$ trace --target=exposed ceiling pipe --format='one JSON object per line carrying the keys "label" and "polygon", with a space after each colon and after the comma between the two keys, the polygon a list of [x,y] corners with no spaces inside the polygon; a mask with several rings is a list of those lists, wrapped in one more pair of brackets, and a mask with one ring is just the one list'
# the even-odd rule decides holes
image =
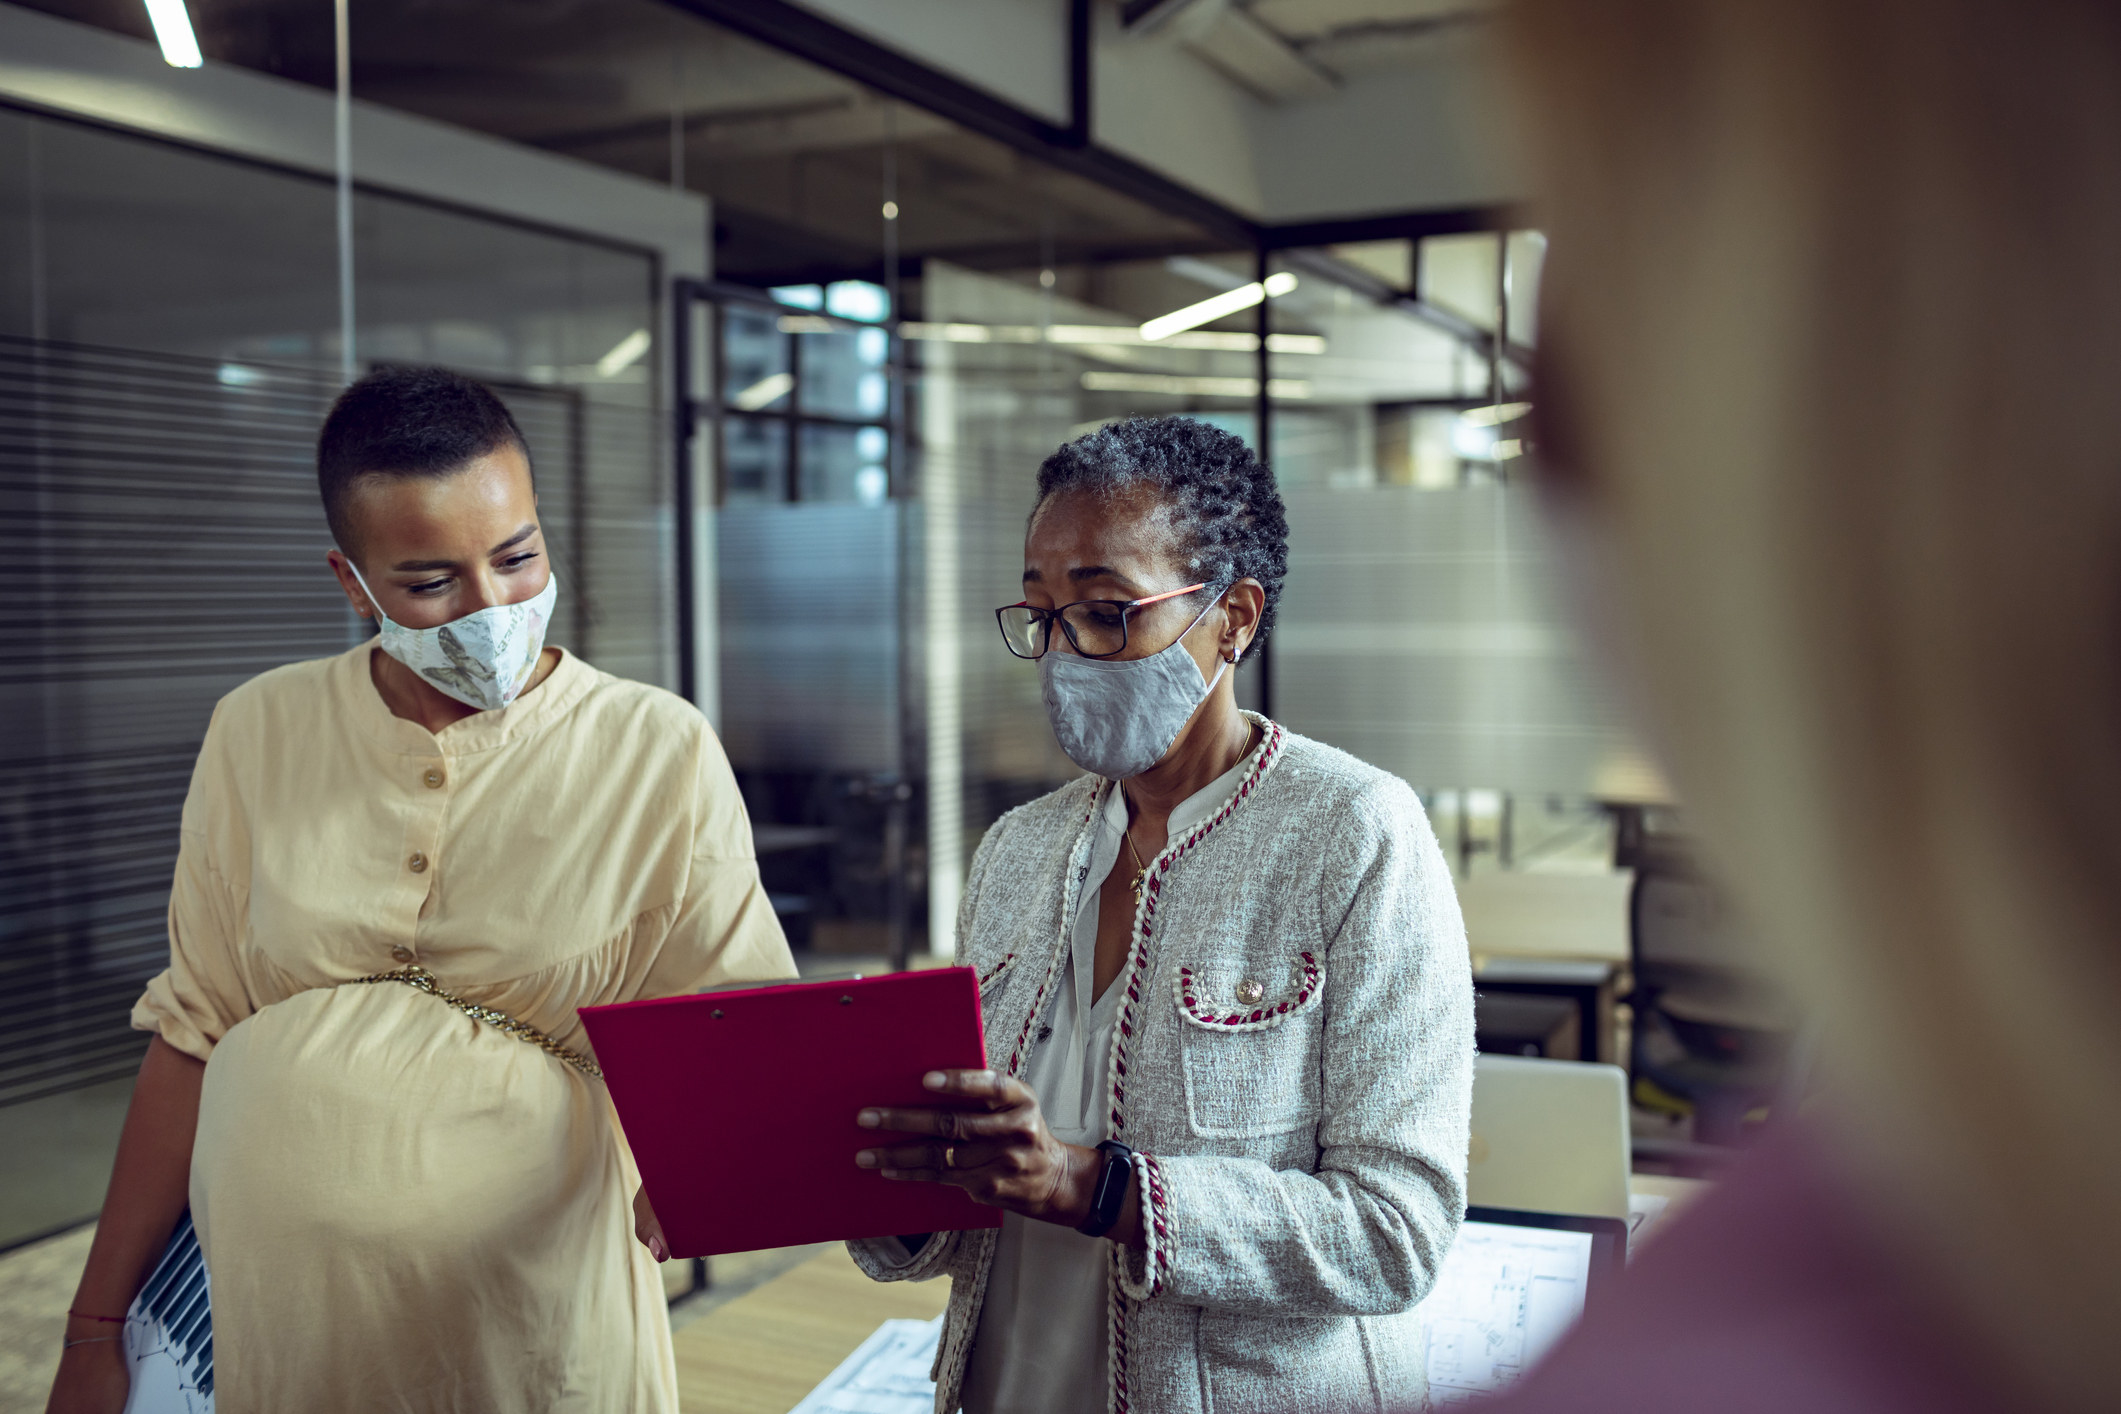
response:
{"label": "exposed ceiling pipe", "polygon": [[1528,346],[1503,340],[1498,348],[1495,334],[1461,315],[1424,300],[1412,292],[1398,290],[1378,276],[1317,249],[1293,249],[1282,252],[1280,258],[1285,265],[1347,289],[1379,306],[1397,309],[1460,341],[1483,360],[1495,357],[1528,375],[1534,353]]}

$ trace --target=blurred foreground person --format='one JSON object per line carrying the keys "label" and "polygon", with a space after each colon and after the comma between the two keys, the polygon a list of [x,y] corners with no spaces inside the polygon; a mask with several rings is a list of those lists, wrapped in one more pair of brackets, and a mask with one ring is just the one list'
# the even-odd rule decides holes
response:
{"label": "blurred foreground person", "polygon": [[[557,587],[547,560],[524,438],[492,392],[440,369],[372,373],[341,395],[319,439],[319,483],[336,544],[329,561],[357,614],[382,618],[381,634],[333,658],[277,668],[235,689],[216,708],[189,788],[169,917],[171,961],[134,1010],[134,1025],[155,1034],[135,1092],[97,1235],[70,1317],[52,1410],[116,1414],[126,1400],[126,1367],[112,1334],[189,1200],[209,1273],[219,1414],[284,1414],[299,1410],[656,1414],[677,1409],[666,1304],[651,1251],[634,1242],[637,1180],[574,1009],[794,971],[758,876],[744,809],[721,748],[697,710],[667,692],[605,675],[542,640]],[[271,608],[239,599],[241,564],[227,565],[231,623]]]}
{"label": "blurred foreground person", "polygon": [[1237,664],[1271,627],[1287,564],[1285,512],[1271,476],[1241,439],[1193,419],[1170,417],[1117,422],[1061,448],[1043,463],[1024,545],[1023,600],[996,611],[1007,651],[1036,663],[1051,724],[1065,752],[1089,774],[1000,818],[975,853],[956,923],[960,959],[978,969],[992,1071],[939,1072],[932,1087],[966,1108],[865,1111],[861,1123],[935,1139],[862,1152],[857,1161],[901,1180],[949,1182],[1006,1211],[1001,1229],[850,1243],[859,1264],[880,1280],[952,1277],[951,1304],[937,1362],[937,1414],[1182,1414],[1213,1409],[1381,1410],[1415,1406],[1426,1390],[1416,1305],[1427,1292],[1463,1216],[1473,1037],[1469,960],[1451,875],[1415,793],[1400,780],[1235,705]]}
{"label": "blurred foreground person", "polygon": [[2110,348],[2121,304],[2121,7],[2100,3],[1867,0],[1526,0],[1511,22],[1549,249],[1538,408],[1547,484],[1591,601],[1692,816],[1824,1027],[1825,1103],[1775,1137],[1646,1249],[1624,1290],[1498,1407],[1516,1410],[1856,1411],[2111,1408],[2121,1379],[2121,1137],[2121,480],[2121,411]]}

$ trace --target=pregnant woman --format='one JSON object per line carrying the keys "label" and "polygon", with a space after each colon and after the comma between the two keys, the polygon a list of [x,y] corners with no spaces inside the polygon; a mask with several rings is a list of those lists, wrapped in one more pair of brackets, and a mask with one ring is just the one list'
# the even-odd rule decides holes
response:
{"label": "pregnant woman", "polygon": [[856,1259],[877,1279],[954,1278],[937,1370],[939,1414],[1415,1409],[1426,1392],[1415,1306],[1427,1292],[1463,1215],[1473,1040],[1468,954],[1450,875],[1417,798],[1402,781],[1235,706],[1236,666],[1271,626],[1286,566],[1286,519],[1271,477],[1240,440],[1196,420],[1168,418],[1117,423],[1063,447],[1043,464],[1025,546],[1024,600],[998,611],[1007,650],[1036,664],[1059,743],[1090,774],[1001,818],[973,859],[957,923],[960,958],[979,970],[991,1070],[933,1074],[938,1108],[864,1110],[862,1125],[933,1137],[860,1151],[856,1162],[902,1180],[953,1183],[1006,1210],[1001,1229],[853,1243]]}
{"label": "pregnant woman", "polygon": [[126,1397],[125,1365],[112,1335],[188,1200],[211,1278],[217,1403],[222,1414],[328,1410],[620,1414],[677,1409],[669,1329],[653,1253],[633,1240],[636,1179],[574,1009],[794,973],[785,942],[760,886],[742,802],[715,737],[692,706],[660,690],[610,677],[542,641],[554,594],[523,436],[489,390],[438,369],[373,373],[342,395],[319,440],[319,482],[338,549],[330,561],[357,614],[381,620],[380,636],[333,658],[274,669],[224,697],[207,732],[186,803],[169,916],[171,960],[134,1010],[134,1025],[152,1033],[94,1246],[72,1310],[52,1410],[117,1412]]}

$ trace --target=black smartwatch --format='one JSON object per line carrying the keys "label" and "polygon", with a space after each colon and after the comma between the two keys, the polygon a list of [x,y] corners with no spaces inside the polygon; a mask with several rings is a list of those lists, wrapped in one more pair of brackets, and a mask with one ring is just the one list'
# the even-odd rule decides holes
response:
{"label": "black smartwatch", "polygon": [[1121,1142],[1106,1140],[1096,1146],[1104,1159],[1092,1194],[1089,1216],[1075,1230],[1089,1237],[1103,1237],[1118,1221],[1133,1174],[1133,1151]]}

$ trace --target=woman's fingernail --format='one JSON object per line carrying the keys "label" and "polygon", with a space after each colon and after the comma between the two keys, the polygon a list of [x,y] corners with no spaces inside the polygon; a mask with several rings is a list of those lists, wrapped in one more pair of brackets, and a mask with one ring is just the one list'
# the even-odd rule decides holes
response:
{"label": "woman's fingernail", "polygon": [[859,1112],[857,1118],[858,1126],[866,1128],[877,1128],[880,1123],[880,1115],[878,1111],[871,1109],[866,1109]]}
{"label": "woman's fingernail", "polygon": [[858,1152],[855,1159],[857,1166],[866,1169],[875,1169],[878,1165],[878,1156],[876,1151],[864,1150]]}
{"label": "woman's fingernail", "polygon": [[649,1245],[652,1254],[659,1263],[666,1262],[669,1257],[669,1253],[661,1237],[651,1237]]}
{"label": "woman's fingernail", "polygon": [[947,1083],[947,1076],[941,1071],[930,1071],[923,1076],[923,1086],[932,1090],[941,1090]]}

